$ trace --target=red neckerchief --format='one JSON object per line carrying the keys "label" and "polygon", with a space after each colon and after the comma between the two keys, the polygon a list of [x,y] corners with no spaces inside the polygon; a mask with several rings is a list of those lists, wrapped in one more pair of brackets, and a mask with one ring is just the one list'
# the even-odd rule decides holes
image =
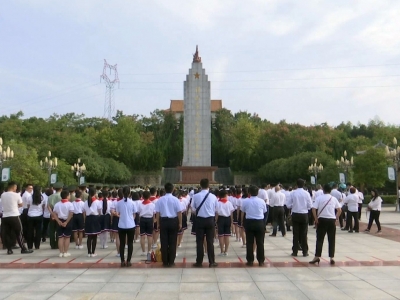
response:
{"label": "red neckerchief", "polygon": [[219,202],[225,203],[229,200],[226,198],[221,198],[223,199],[219,199]]}
{"label": "red neckerchief", "polygon": [[97,201],[97,198],[93,196],[92,199],[92,203],[95,201]]}
{"label": "red neckerchief", "polygon": [[145,205],[152,203],[151,202],[148,198],[147,200],[145,200],[141,203]]}
{"label": "red neckerchief", "polygon": [[81,202],[81,199],[77,199],[79,198],[75,199],[75,202]]}
{"label": "red neckerchief", "polygon": [[157,199],[157,197],[153,196],[152,196],[148,199],[151,201],[153,201]]}
{"label": "red neckerchief", "polygon": [[237,195],[235,196],[237,199],[241,199],[243,197],[241,195]]}
{"label": "red neckerchief", "polygon": [[61,202],[63,203],[65,203],[70,202],[66,199],[62,199]]}
{"label": "red neckerchief", "polygon": [[124,198],[117,198],[117,201],[120,201]]}
{"label": "red neckerchief", "polygon": [[102,197],[97,199],[100,201],[103,201],[104,198]]}

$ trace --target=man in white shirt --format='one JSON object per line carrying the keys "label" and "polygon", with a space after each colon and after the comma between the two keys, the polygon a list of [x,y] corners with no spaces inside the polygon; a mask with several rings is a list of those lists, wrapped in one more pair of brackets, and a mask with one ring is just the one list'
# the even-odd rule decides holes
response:
{"label": "man in white shirt", "polygon": [[274,207],[273,212],[273,232],[270,236],[276,237],[277,230],[278,224],[283,237],[287,234],[286,233],[284,223],[284,207],[286,200],[286,196],[282,193],[279,185],[278,184],[275,188],[275,192],[273,195],[271,201],[270,199],[270,204]]}
{"label": "man in white shirt", "polygon": [[[289,208],[287,208],[287,204],[286,206],[287,201],[291,201],[291,197],[292,187],[290,186],[288,187],[286,187],[285,190],[281,190],[283,191],[281,192],[285,194],[285,203],[284,207],[285,213],[286,227],[286,231],[291,231],[291,212]],[[290,220],[289,218],[290,215]]]}
{"label": "man in white shirt", "polygon": [[13,254],[12,248],[14,245],[16,239],[21,249],[21,254],[25,254],[34,252],[32,250],[28,250],[23,243],[21,222],[19,216],[19,207],[22,207],[22,200],[20,194],[16,193],[17,188],[17,184],[14,182],[9,182],[7,186],[7,192],[4,192],[1,196],[1,202],[3,210],[2,224],[3,236],[3,243],[7,250],[7,255]]}
{"label": "man in white shirt", "polygon": [[360,191],[358,190],[359,201],[358,204],[358,215],[359,221],[361,220],[362,204],[363,206],[364,194]]}
{"label": "man in white shirt", "polygon": [[308,244],[307,240],[308,222],[308,211],[312,208],[312,203],[310,195],[304,188],[305,182],[303,179],[297,179],[297,189],[293,191],[291,195],[291,199],[287,201],[287,207],[292,210],[293,236],[292,256],[297,256],[299,248],[299,244],[300,242],[304,258],[308,256]]}
{"label": "man in white shirt", "polygon": [[28,183],[25,187],[25,191],[22,196],[22,207],[23,209],[20,218],[22,226],[23,234],[24,239],[27,240],[28,234],[28,208],[27,203],[32,200],[33,189],[33,185]]}
{"label": "man in white shirt", "polygon": [[267,209],[267,211],[264,216],[265,226],[265,232],[268,233],[270,232],[266,229],[267,219],[268,221],[269,209],[269,204],[270,200],[269,199],[267,189],[268,191],[268,186],[265,182],[263,185],[262,183],[260,190],[259,188],[258,197],[259,198],[265,201]]}

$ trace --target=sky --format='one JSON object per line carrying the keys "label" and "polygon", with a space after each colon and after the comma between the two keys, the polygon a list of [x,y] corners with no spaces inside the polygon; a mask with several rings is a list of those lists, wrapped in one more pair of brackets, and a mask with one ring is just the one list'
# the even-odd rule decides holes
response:
{"label": "sky", "polygon": [[399,125],[400,92],[400,1],[340,0],[313,1],[257,0],[204,0],[200,1],[174,0],[125,1],[79,0],[60,1],[54,0],[13,0],[2,3],[0,11],[0,115],[8,115],[22,110],[26,118],[34,116],[46,118],[55,113],[62,114],[73,112],[91,117],[103,117],[106,87],[101,79],[105,58],[110,65],[117,65],[120,83],[114,90],[115,108],[127,114],[149,115],[156,109],[167,109],[171,99],[183,99],[183,82],[191,66],[193,53],[197,44],[202,62],[211,83],[211,99],[222,99],[224,107],[234,112],[247,111],[273,122],[282,121],[311,125],[326,122],[333,126],[345,122],[366,124],[373,119],[379,119],[387,123]]}

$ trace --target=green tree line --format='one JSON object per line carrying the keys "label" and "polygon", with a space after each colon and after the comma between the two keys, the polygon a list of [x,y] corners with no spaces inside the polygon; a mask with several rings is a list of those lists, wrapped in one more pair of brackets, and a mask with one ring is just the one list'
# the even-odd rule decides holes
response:
{"label": "green tree line", "polygon": [[[67,184],[76,182],[70,167],[79,158],[85,163],[87,170],[85,175],[88,182],[117,183],[129,182],[132,174],[144,172],[159,172],[162,167],[175,167],[180,165],[183,157],[183,118],[177,119],[171,113],[156,109],[150,116],[127,115],[118,110],[112,121],[101,118],[89,118],[82,114],[68,113],[63,115],[55,114],[47,118],[24,118],[22,112],[0,117],[0,134],[6,146],[10,145],[15,153],[15,159],[4,163],[12,168],[12,178],[23,183],[29,182],[45,184],[47,180],[47,172],[40,169],[39,161],[45,157],[50,150],[59,160],[58,175]],[[400,137],[400,127],[393,125],[388,125],[379,120],[372,120],[367,124],[342,123],[334,128],[325,123],[311,126],[287,123],[284,119],[277,124],[261,119],[258,115],[245,112],[232,113],[225,108],[216,113],[215,119],[212,123],[212,164],[221,167],[229,167],[235,172],[259,174],[261,180],[269,182],[293,182],[296,178],[310,176],[307,171],[312,159],[317,158],[325,167],[319,178],[322,182],[337,181],[339,172],[334,162],[347,150],[348,156],[355,156],[355,167],[351,170],[350,177],[356,184],[365,185],[384,186],[387,182],[387,161],[383,150],[371,148],[380,141],[387,143],[394,137]],[[367,150],[366,154],[356,156],[357,150]]]}

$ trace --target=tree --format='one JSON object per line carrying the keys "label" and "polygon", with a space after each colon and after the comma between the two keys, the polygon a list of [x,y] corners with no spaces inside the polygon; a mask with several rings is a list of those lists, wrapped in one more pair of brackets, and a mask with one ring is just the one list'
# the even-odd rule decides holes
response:
{"label": "tree", "polygon": [[378,188],[384,186],[387,179],[387,172],[388,162],[386,158],[384,150],[375,148],[370,148],[363,154],[355,157],[354,162],[354,178],[355,184],[359,185],[362,189],[365,187],[373,187]]}

